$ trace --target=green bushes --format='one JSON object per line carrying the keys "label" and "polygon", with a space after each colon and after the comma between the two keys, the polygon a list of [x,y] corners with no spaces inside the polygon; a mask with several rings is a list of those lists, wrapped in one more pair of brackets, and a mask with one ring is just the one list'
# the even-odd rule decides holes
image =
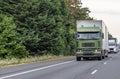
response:
{"label": "green bushes", "polygon": [[24,46],[20,43],[17,32],[16,31],[16,26],[14,22],[13,23],[13,18],[11,17],[6,16],[2,14],[0,14],[0,57],[3,58],[9,58],[13,57],[18,58],[26,57],[28,54]]}
{"label": "green bushes", "polygon": [[[4,58],[9,57],[16,57],[20,58],[28,56],[28,54],[33,56],[36,55],[52,54],[55,55],[70,55],[74,53],[76,48],[75,46],[76,43],[74,35],[75,27],[75,20],[78,19],[82,18],[83,19],[82,15],[84,14],[84,17],[88,17],[88,9],[84,11],[79,10],[77,12],[75,11],[71,16],[70,14],[75,10],[80,9],[79,6],[75,9],[75,7],[71,10],[73,4],[68,5],[66,4],[70,4],[65,1],[68,1],[69,3],[69,0],[0,0],[0,13],[2,13],[0,16],[0,34],[1,32],[0,39],[0,57]],[[81,14],[77,14],[81,12],[80,11],[83,13]],[[78,16],[76,17],[72,18],[74,17],[72,16]],[[12,18],[10,17],[7,16],[12,16]],[[81,5],[79,4],[78,4],[76,5]]]}

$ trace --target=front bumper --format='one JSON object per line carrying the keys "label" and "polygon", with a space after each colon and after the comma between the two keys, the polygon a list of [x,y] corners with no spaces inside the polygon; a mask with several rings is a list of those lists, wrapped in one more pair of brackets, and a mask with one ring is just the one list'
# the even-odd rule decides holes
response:
{"label": "front bumper", "polygon": [[108,52],[117,52],[117,50],[113,48],[111,49],[109,49]]}
{"label": "front bumper", "polygon": [[90,53],[92,54],[88,53],[86,54],[82,53],[84,54],[76,54],[77,57],[92,57],[90,58],[94,57],[92,58],[97,57],[101,57],[103,55],[100,53]]}

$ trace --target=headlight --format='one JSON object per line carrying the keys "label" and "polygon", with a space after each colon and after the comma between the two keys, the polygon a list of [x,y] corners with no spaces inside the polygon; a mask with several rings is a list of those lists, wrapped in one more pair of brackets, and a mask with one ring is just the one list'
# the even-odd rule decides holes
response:
{"label": "headlight", "polygon": [[80,54],[82,53],[82,50],[79,50],[75,53]]}
{"label": "headlight", "polygon": [[96,48],[95,53],[100,53],[100,50],[97,50]]}
{"label": "headlight", "polygon": [[97,48],[95,51],[96,52],[98,52]]}

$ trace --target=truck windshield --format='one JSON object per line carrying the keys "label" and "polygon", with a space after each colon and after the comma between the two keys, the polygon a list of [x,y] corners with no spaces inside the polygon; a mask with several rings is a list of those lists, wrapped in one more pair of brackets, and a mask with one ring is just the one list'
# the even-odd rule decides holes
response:
{"label": "truck windshield", "polygon": [[112,43],[114,44],[110,43],[109,42],[109,46],[116,46],[116,44]]}
{"label": "truck windshield", "polygon": [[96,32],[98,33],[78,33],[77,35],[77,39],[99,39],[100,37],[100,33]]}

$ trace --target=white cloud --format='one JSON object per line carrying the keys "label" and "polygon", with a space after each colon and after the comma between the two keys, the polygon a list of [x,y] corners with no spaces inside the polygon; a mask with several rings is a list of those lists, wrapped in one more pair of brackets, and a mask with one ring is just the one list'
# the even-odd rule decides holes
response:
{"label": "white cloud", "polygon": [[82,0],[83,2],[83,6],[89,7],[92,11],[117,11],[118,12],[119,11],[120,13],[120,10],[118,10],[120,6],[119,2],[120,4],[120,1],[116,2],[113,0],[108,0],[110,1],[106,0]]}
{"label": "white cloud", "polygon": [[88,7],[90,10],[91,11],[90,16],[91,16],[97,19],[102,20],[105,22],[109,30],[109,31],[113,36],[118,38],[120,42],[120,9],[119,11],[120,5],[120,0],[82,0],[83,6],[84,7]]}

